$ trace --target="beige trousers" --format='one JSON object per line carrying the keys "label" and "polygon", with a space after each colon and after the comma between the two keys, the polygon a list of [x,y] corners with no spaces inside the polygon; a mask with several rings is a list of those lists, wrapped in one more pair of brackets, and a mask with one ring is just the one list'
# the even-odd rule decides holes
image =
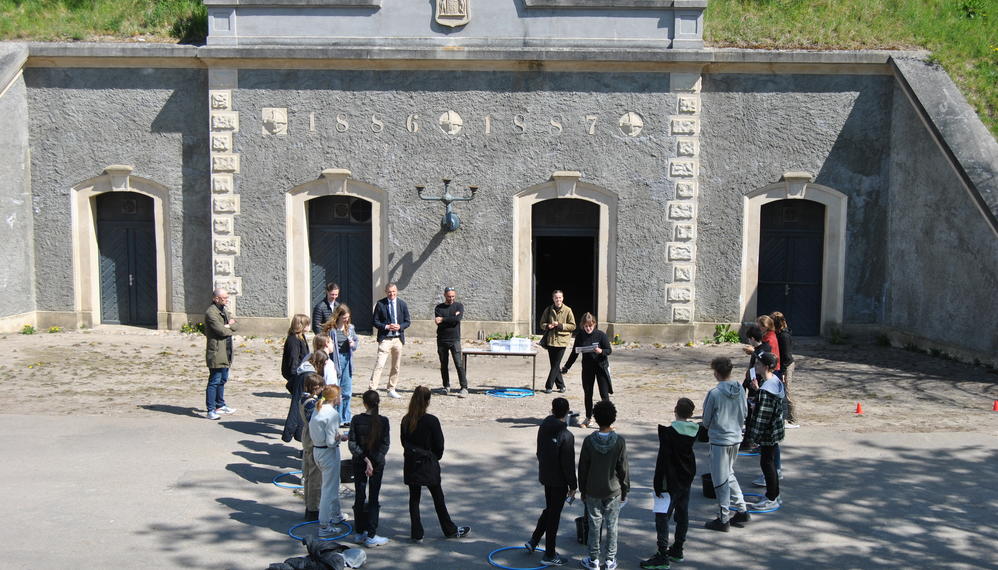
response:
{"label": "beige trousers", "polygon": [[378,346],[376,365],[372,373],[369,383],[369,389],[373,390],[377,390],[387,359],[391,356],[391,363],[389,372],[388,389],[395,390],[398,382],[399,372],[403,345],[401,340],[397,337],[383,339]]}

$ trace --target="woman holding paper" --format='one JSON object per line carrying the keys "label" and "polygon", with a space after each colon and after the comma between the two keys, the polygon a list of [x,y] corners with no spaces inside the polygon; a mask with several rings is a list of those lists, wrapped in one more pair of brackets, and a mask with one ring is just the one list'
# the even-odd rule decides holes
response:
{"label": "woman holding paper", "polygon": [[613,393],[607,357],[612,353],[612,347],[608,338],[604,332],[597,329],[597,322],[594,316],[587,312],[582,316],[582,330],[576,335],[572,353],[561,372],[566,374],[578,357],[582,353],[582,382],[585,395],[585,408],[586,416],[585,421],[579,424],[583,427],[589,427],[593,410],[593,391],[594,383],[598,384],[601,400],[610,400],[609,395]]}

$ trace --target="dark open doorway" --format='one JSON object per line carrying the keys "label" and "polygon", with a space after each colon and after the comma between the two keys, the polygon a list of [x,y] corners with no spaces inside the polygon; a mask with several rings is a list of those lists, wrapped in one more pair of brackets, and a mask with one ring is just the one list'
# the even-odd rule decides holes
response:
{"label": "dark open doorway", "polygon": [[335,282],[340,285],[340,301],[350,307],[352,321],[358,332],[369,333],[372,327],[372,256],[371,203],[361,198],[345,196],[328,196],[309,200],[308,206],[309,248],[311,263],[311,297],[313,305],[325,296],[325,285],[329,282]]}
{"label": "dark open doorway", "polygon": [[532,317],[534,330],[538,333],[537,322],[540,314],[551,302],[551,292],[556,289],[563,290],[565,297],[565,304],[572,308],[577,323],[585,312],[592,312],[599,320],[600,316],[596,313],[597,295],[599,208],[596,204],[580,199],[556,199],[539,202],[532,207],[534,311]]}
{"label": "dark open doorway", "polygon": [[133,192],[107,192],[96,197],[97,221],[97,235],[100,273],[101,323],[143,326],[157,326],[157,298],[156,249],[153,198]]}
{"label": "dark open doorway", "polygon": [[812,336],[820,334],[825,206],[817,202],[795,199],[772,202],[762,206],[759,260],[758,311],[759,315],[779,311],[784,314],[793,332],[800,336]]}

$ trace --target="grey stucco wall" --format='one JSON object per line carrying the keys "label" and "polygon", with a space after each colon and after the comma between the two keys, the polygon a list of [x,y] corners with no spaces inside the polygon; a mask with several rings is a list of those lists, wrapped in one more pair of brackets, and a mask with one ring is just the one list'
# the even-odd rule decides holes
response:
{"label": "grey stucco wall", "polygon": [[998,328],[994,325],[993,316],[998,314],[998,239],[904,94],[899,90],[894,98],[891,140],[892,148],[889,223],[890,228],[885,323],[919,337],[959,346],[993,355],[998,349]]}
{"label": "grey stucco wall", "polygon": [[0,317],[16,315],[35,310],[33,236],[33,223],[30,191],[28,141],[28,114],[25,85],[22,78],[16,78],[0,100],[0,117],[5,117],[3,134],[0,138],[0,193],[0,241],[5,246],[0,249]]}
{"label": "grey stucco wall", "polygon": [[24,71],[28,90],[32,160],[32,193],[35,215],[35,251],[38,275],[44,276],[36,290],[39,310],[73,310],[72,248],[70,210],[70,189],[81,182],[100,175],[108,164],[133,165],[132,175],[149,179],[170,189],[168,222],[173,247],[166,258],[172,267],[172,311],[201,312],[210,301],[210,210],[209,206],[207,76],[203,69],[150,69],[29,68]]}
{"label": "grey stucco wall", "polygon": [[893,89],[889,76],[858,76],[706,74],[703,83],[701,198],[699,210],[696,321],[739,321],[739,291],[743,214],[743,195],[778,181],[785,171],[806,171],[816,175],[816,182],[843,192],[849,197],[847,231],[844,320],[848,323],[877,323],[882,319],[886,257],[886,232],[890,113]]}
{"label": "grey stucco wall", "polygon": [[[624,322],[667,322],[672,314],[663,301],[668,274],[665,270],[665,208],[673,190],[666,177],[676,138],[668,136],[668,116],[676,108],[666,74],[624,74],[467,72],[241,71],[232,103],[240,113],[240,132],[235,139],[242,166],[236,184],[241,197],[241,213],[236,219],[236,231],[242,241],[236,270],[244,281],[239,313],[248,316],[282,316],[286,314],[286,258],[283,216],[285,191],[316,178],[323,168],[348,168],[355,178],[383,189],[388,195],[388,250],[386,254],[389,279],[397,281],[416,318],[430,318],[441,287],[448,284],[459,287],[470,320],[511,320],[513,194],[546,181],[555,170],[579,170],[583,181],[605,188],[619,196],[619,241],[617,269],[617,320]],[[482,187],[474,201],[455,206],[463,222],[460,232],[437,235],[442,205],[418,200],[413,186],[421,182],[436,194],[446,176],[459,188],[474,184]],[[262,137],[261,108],[288,107],[288,137]],[[643,115],[645,126],[639,137],[621,135],[617,120],[629,110]],[[437,127],[437,117],[450,108],[464,118],[464,127],[458,135],[448,136]],[[404,127],[409,114],[420,115],[420,131],[412,134]],[[585,115],[599,115],[595,135],[588,135]],[[351,127],[345,132],[336,132],[336,115],[347,116]],[[525,131],[520,133],[512,121],[515,113],[525,116]],[[380,134],[371,131],[373,113],[386,125]],[[559,115],[564,129],[556,135],[549,119]],[[484,116],[492,115],[492,135],[484,134]],[[315,114],[316,132],[308,132],[310,112]]]}

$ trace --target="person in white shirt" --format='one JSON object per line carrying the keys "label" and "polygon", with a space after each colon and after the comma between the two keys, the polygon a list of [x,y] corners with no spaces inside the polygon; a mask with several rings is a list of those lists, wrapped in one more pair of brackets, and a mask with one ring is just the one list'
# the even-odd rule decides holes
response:
{"label": "person in white shirt", "polygon": [[339,446],[342,441],[347,441],[348,436],[339,432],[340,420],[338,409],[340,402],[340,387],[327,385],[322,392],[322,397],[316,405],[316,410],[309,422],[308,427],[313,446],[313,456],[322,474],[322,483],[319,507],[319,537],[334,536],[338,531],[335,526],[347,520],[341,510],[339,493],[341,480],[340,471],[340,455]]}

